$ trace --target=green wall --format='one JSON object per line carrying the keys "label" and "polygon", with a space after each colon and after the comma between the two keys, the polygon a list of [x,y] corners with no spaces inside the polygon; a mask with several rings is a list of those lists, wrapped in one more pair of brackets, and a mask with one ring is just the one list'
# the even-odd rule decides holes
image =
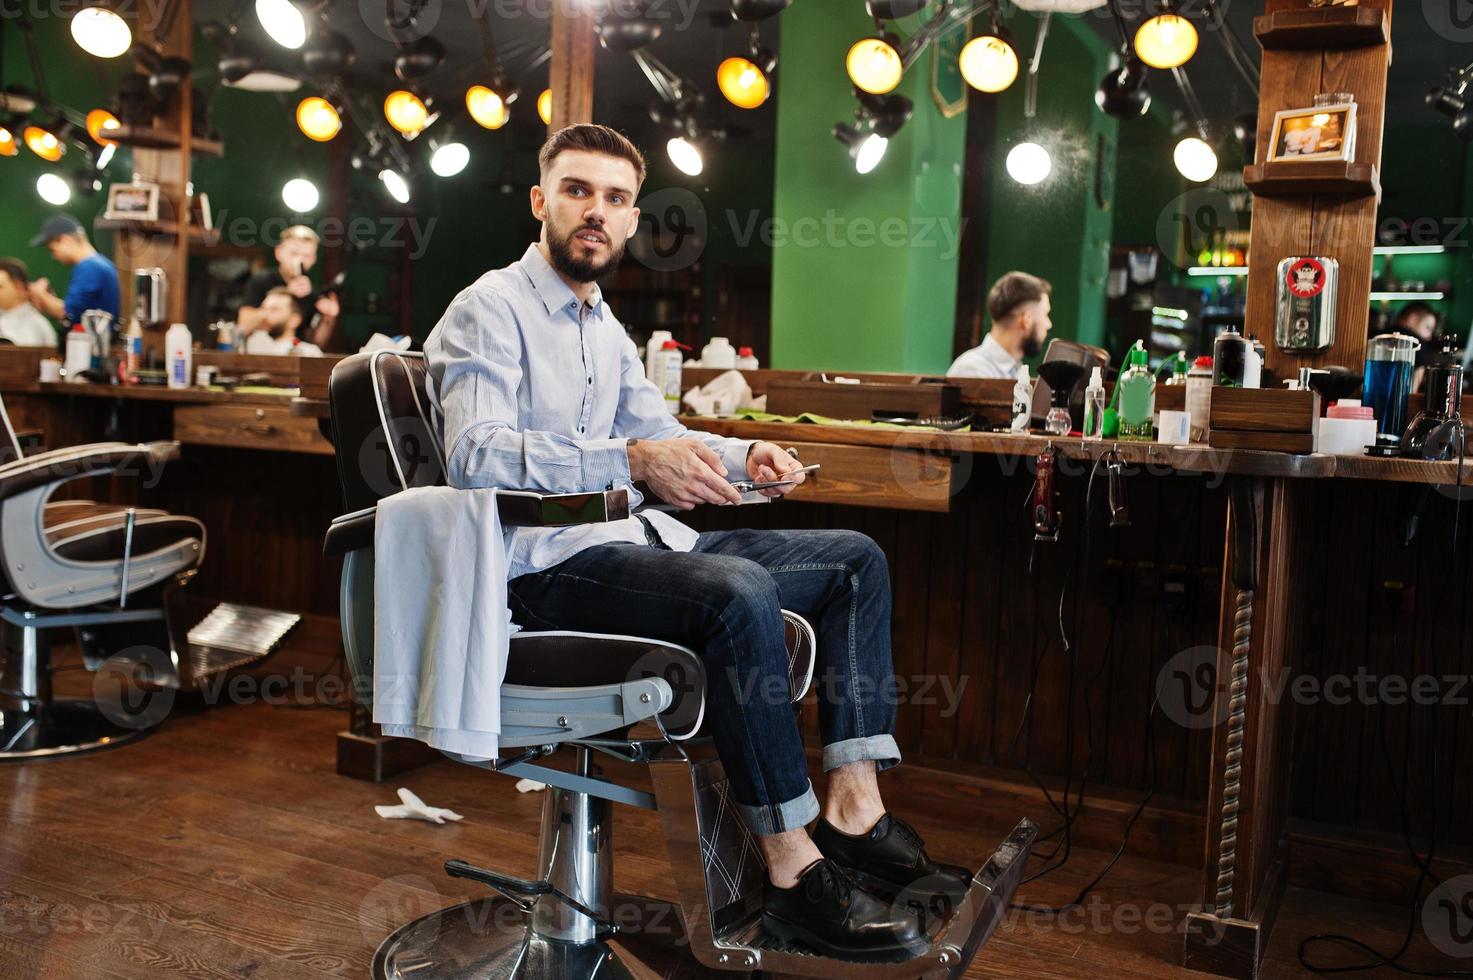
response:
{"label": "green wall", "polygon": [[[1119,139],[1120,123],[1096,109],[1092,96],[1109,66],[1109,49],[1080,17],[1054,16],[1045,46],[1038,81],[1037,113],[1030,126],[1024,118],[1024,76],[999,97],[986,281],[990,283],[1007,271],[1016,269],[1036,274],[1052,282],[1053,335],[1097,344],[1104,338],[1105,284],[1112,231],[1112,209],[1096,198],[1096,168],[1103,138],[1108,148]],[[1031,139],[1049,150],[1054,164],[1049,178],[1031,188],[1016,183],[1007,173],[1004,160],[1015,145]],[[1021,12],[1007,21],[1024,63],[1032,54],[1039,19]],[[1118,156],[1121,166],[1129,166],[1123,153]]]}
{"label": "green wall", "polygon": [[[929,61],[916,64],[898,90],[915,101],[915,115],[891,141],[885,158],[871,174],[859,176],[830,130],[835,122],[850,121],[856,104],[843,69],[844,56],[853,41],[874,29],[861,4],[797,3],[783,13],[781,55],[788,83],[779,86],[773,225],[772,343],[774,368],[940,372],[950,363],[957,279],[956,248],[966,116],[945,120],[929,98]],[[805,66],[801,80],[795,77],[794,66]]]}

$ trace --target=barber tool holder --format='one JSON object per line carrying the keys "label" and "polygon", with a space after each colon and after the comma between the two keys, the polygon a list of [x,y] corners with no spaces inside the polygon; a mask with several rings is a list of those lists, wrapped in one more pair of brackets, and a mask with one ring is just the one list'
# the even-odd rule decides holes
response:
{"label": "barber tool holder", "polygon": [[961,412],[960,388],[948,383],[897,384],[864,382],[854,384],[833,382],[772,379],[767,386],[767,411],[780,415],[817,414],[833,418],[853,420],[953,418]]}
{"label": "barber tool holder", "polygon": [[1261,389],[1213,387],[1208,442],[1213,448],[1261,450],[1304,454],[1313,453],[1321,414],[1321,396],[1313,390]]}

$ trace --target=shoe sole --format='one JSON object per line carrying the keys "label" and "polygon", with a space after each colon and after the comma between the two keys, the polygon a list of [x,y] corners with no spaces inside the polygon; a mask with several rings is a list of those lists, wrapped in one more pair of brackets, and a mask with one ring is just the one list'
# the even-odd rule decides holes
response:
{"label": "shoe sole", "polygon": [[798,942],[822,956],[857,962],[870,961],[896,961],[913,959],[927,952],[930,947],[925,939],[918,940],[915,944],[880,947],[850,948],[836,945],[822,938],[804,926],[777,917],[768,912],[763,912],[763,930],[785,943]]}

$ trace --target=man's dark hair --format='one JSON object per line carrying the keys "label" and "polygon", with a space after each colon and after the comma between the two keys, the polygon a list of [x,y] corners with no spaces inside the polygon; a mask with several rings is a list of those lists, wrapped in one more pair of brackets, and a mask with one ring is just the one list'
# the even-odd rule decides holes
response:
{"label": "man's dark hair", "polygon": [[1429,304],[1423,301],[1413,301],[1404,305],[1398,310],[1395,320],[1398,324],[1414,317],[1418,318],[1429,316],[1439,319],[1436,310]]}
{"label": "man's dark hair", "polygon": [[25,264],[19,259],[5,257],[0,259],[0,272],[4,272],[20,290],[25,291],[29,282],[28,270]]}
{"label": "man's dark hair", "polygon": [[1048,281],[1024,272],[1011,271],[999,278],[990,289],[987,299],[987,308],[992,321],[996,323],[1007,319],[1021,306],[1038,301],[1051,292],[1052,286]]}
{"label": "man's dark hair", "polygon": [[637,173],[636,189],[642,184],[646,174],[645,158],[633,143],[614,129],[598,124],[576,124],[564,128],[552,134],[543,145],[538,156],[540,172],[545,174],[552,162],[560,153],[570,150],[580,150],[613,156],[629,161]]}

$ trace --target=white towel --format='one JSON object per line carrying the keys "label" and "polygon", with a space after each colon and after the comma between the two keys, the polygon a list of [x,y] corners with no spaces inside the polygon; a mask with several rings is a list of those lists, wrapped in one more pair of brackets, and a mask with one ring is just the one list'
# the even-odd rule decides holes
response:
{"label": "white towel", "polygon": [[499,694],[506,667],[510,634],[515,631],[507,607],[506,560],[494,489],[410,488],[378,502],[375,532],[374,718],[386,735],[416,738],[436,748],[476,759],[495,758],[500,727]]}

